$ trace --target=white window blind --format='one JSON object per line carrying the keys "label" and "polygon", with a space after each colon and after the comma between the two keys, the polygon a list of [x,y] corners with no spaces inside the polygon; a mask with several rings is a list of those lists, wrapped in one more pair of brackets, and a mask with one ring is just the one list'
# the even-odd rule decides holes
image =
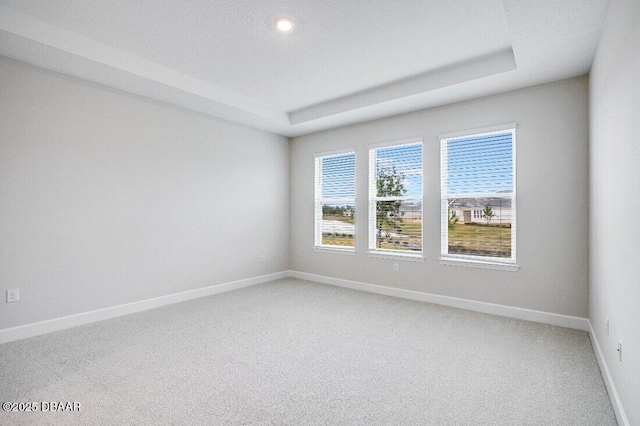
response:
{"label": "white window blind", "polygon": [[413,139],[405,142],[398,142],[370,148],[369,181],[369,250],[373,252],[386,252],[411,255],[421,254],[423,249],[422,228],[422,208],[423,186],[422,153],[422,139]]}
{"label": "white window blind", "polygon": [[442,228],[441,250],[443,258],[453,258],[502,263],[515,264],[515,222],[516,218],[515,201],[515,128],[457,137],[441,139],[441,218]]}
{"label": "white window blind", "polygon": [[324,155],[318,154],[315,158],[315,246],[322,248],[349,250],[355,249],[355,152],[350,151]]}

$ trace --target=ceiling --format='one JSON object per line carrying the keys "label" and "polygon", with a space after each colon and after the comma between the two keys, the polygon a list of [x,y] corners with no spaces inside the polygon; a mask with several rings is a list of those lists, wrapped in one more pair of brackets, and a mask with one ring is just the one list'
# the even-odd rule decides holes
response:
{"label": "ceiling", "polygon": [[[0,55],[206,114],[287,136],[294,136],[585,74],[589,71],[606,13],[607,0],[395,0],[187,0],[0,0]],[[290,34],[276,32],[274,20],[282,16],[291,17],[296,25]]]}

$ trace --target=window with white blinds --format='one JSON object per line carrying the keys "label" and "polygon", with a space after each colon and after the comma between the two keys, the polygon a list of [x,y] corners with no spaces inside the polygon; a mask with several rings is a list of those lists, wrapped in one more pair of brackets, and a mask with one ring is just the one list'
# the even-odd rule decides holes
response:
{"label": "window with white blinds", "polygon": [[315,247],[320,248],[353,251],[355,247],[355,151],[349,151],[315,155]]}
{"label": "window with white blinds", "polygon": [[515,223],[516,219],[515,200],[515,127],[489,132],[441,139],[441,218],[442,228],[441,251],[443,259],[447,258],[509,264],[515,264]]}
{"label": "window with white blinds", "polygon": [[423,190],[422,139],[413,139],[369,147],[369,155],[369,251],[405,255],[421,255],[423,249],[422,206]]}

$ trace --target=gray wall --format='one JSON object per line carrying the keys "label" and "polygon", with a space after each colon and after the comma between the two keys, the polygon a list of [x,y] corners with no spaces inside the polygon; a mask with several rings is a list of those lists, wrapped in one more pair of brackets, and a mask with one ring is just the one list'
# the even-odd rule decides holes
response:
{"label": "gray wall", "polygon": [[[583,76],[535,87],[306,136],[294,138],[291,144],[291,258],[292,270],[424,292],[583,317],[587,317],[588,303],[588,200],[588,144],[587,77]],[[440,265],[438,261],[440,250],[440,182],[438,134],[506,123],[517,122],[517,199],[518,205],[517,254],[520,271],[512,272]],[[367,257],[367,190],[368,144],[405,138],[414,136],[424,137],[424,233],[425,263],[400,262],[400,272],[392,272],[392,261]],[[356,251],[356,256],[317,252],[313,251],[314,181],[313,153],[348,147],[356,147]]]}
{"label": "gray wall", "polygon": [[[590,318],[631,425],[640,425],[640,223],[634,216],[640,209],[640,4],[637,0],[612,0],[609,5],[608,15],[590,76],[590,311]],[[617,359],[617,340],[623,342],[623,362]],[[610,318],[610,336],[605,335],[605,317]]]}
{"label": "gray wall", "polygon": [[[7,288],[20,288],[20,303],[0,303],[0,329],[284,270],[288,269],[288,184],[288,138],[210,119],[170,107],[132,97],[73,79],[27,67],[4,59],[0,60],[0,289],[3,300]],[[267,263],[260,263],[261,254],[267,255]]]}

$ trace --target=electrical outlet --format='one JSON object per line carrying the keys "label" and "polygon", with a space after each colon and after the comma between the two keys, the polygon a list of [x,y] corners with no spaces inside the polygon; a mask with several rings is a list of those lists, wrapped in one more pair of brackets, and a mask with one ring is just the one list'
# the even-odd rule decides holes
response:
{"label": "electrical outlet", "polygon": [[394,272],[398,272],[399,270],[399,263],[393,263],[393,270]]}
{"label": "electrical outlet", "polygon": [[8,289],[6,295],[6,299],[7,303],[18,302],[19,300],[19,289]]}
{"label": "electrical outlet", "polygon": [[606,334],[608,337],[610,333],[609,322],[608,316],[605,320]]}
{"label": "electrical outlet", "polygon": [[619,361],[621,362],[622,360],[622,344],[619,340],[618,342],[618,349],[617,349]]}
{"label": "electrical outlet", "polygon": [[265,263],[266,261],[266,256],[267,255],[263,254],[260,259],[261,264],[262,263]]}

